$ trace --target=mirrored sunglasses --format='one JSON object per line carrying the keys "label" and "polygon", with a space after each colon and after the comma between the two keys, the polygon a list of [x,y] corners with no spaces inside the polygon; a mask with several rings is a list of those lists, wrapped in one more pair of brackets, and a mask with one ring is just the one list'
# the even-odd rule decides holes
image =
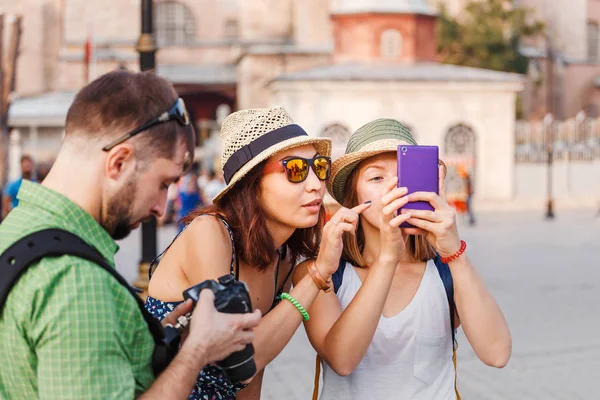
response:
{"label": "mirrored sunglasses", "polygon": [[317,155],[313,158],[309,159],[298,157],[294,157],[279,161],[266,164],[263,173],[267,174],[268,173],[279,171],[283,168],[289,181],[293,183],[299,183],[304,181],[308,176],[309,171],[311,168],[319,180],[324,181],[329,178],[331,169],[331,157]]}

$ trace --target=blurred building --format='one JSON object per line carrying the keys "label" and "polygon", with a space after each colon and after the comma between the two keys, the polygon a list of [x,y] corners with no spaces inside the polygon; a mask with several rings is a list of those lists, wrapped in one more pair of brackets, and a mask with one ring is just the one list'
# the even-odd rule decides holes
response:
{"label": "blurred building", "polygon": [[[575,117],[582,110],[590,117],[595,118],[600,117],[600,2],[595,0],[515,0],[514,5],[531,9],[535,18],[544,22],[546,26],[549,43],[542,41],[523,48],[523,52],[531,59],[523,98],[524,117],[528,119],[541,120],[547,112],[551,112],[556,119],[562,120]],[[551,64],[548,56],[548,44],[550,44],[554,56]],[[552,74],[547,74],[552,67]]]}
{"label": "blurred building", "polygon": [[[420,143],[440,145],[442,157],[450,163],[464,163],[472,169],[478,198],[504,200],[513,196],[515,99],[523,84],[520,75],[437,64],[435,33],[436,15],[434,6],[442,0],[189,0],[169,1],[155,0],[155,26],[158,45],[157,73],[171,80],[188,105],[198,132],[198,146],[203,145],[200,154],[209,163],[219,150],[215,134],[222,119],[234,109],[282,104],[311,134],[334,136],[336,155],[343,151],[350,132],[378,116],[396,118],[411,127]],[[18,66],[17,97],[10,111],[10,125],[19,132],[21,147],[41,160],[52,157],[60,145],[66,112],[77,90],[86,82],[84,61],[86,41],[92,40],[94,50],[89,67],[90,79],[118,67],[137,70],[136,42],[140,26],[140,0],[24,0],[11,2],[0,0],[4,10],[24,14],[22,50]],[[461,0],[447,0],[449,6],[460,10]]]}

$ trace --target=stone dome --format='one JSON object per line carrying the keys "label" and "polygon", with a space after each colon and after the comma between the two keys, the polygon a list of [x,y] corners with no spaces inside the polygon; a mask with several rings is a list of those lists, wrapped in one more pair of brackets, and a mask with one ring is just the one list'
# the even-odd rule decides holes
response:
{"label": "stone dome", "polygon": [[428,4],[425,0],[332,0],[332,13],[337,14],[364,13],[395,13],[412,14],[435,15],[437,14]]}

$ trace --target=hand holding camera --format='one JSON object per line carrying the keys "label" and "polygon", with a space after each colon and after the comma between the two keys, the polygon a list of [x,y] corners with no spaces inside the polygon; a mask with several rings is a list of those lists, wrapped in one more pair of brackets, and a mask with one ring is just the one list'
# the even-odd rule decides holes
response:
{"label": "hand holding camera", "polygon": [[[259,310],[252,311],[251,301],[246,285],[242,282],[236,281],[232,275],[221,276],[218,281],[207,280],[186,290],[183,294],[186,301],[178,307],[165,319],[167,324],[166,332],[167,340],[174,345],[178,345],[179,335],[184,335],[185,329],[189,323],[189,332],[185,341],[184,346],[199,354],[203,354],[207,363],[216,363],[232,382],[242,382],[251,378],[256,372],[252,342],[254,338],[253,328],[257,326],[260,321],[261,315]],[[191,319],[183,315],[195,306]]]}

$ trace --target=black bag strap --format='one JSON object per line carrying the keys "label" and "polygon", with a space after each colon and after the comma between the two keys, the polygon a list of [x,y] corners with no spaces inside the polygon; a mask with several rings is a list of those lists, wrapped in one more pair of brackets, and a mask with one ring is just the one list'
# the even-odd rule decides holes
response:
{"label": "black bag strap", "polygon": [[75,234],[61,229],[53,228],[39,231],[26,236],[14,243],[0,255],[0,315],[10,291],[30,266],[47,257],[57,257],[67,255],[78,257],[92,262],[102,268],[115,278],[118,282],[128,290],[135,299],[153,337],[156,346],[155,353],[160,353],[161,360],[155,360],[156,354],[153,358],[153,367],[156,373],[162,371],[170,361],[168,353],[164,348],[164,333],[161,323],[146,310],[142,301],[136,292],[118,272],[107,261],[98,251]]}
{"label": "black bag strap", "polygon": [[331,278],[334,286],[334,291],[337,295],[339,289],[341,286],[346,265],[346,261],[342,258],[341,258],[338,265],[338,268],[332,276]]}
{"label": "black bag strap", "polygon": [[434,262],[444,286],[446,293],[449,306],[450,318],[452,337],[452,342],[453,346],[456,346],[456,341],[455,334],[456,336],[455,323],[455,312],[456,308],[454,300],[454,295],[453,280],[451,272],[448,264],[443,263],[439,255],[437,255]]}

